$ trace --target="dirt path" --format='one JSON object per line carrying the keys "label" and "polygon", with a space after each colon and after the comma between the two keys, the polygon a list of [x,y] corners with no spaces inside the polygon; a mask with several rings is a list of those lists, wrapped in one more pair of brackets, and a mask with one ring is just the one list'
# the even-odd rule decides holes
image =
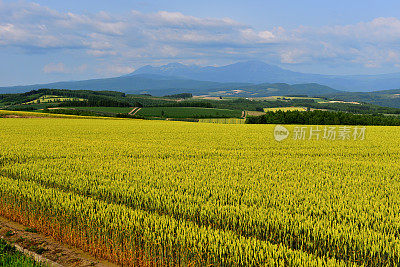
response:
{"label": "dirt path", "polygon": [[99,260],[80,250],[59,242],[50,237],[45,236],[39,233],[34,233],[35,231],[30,230],[26,227],[18,223],[13,222],[5,218],[0,216],[0,237],[9,242],[16,245],[17,249],[24,252],[26,254],[30,254],[38,260],[47,262],[48,266],[94,266],[103,267],[108,266],[113,267],[117,265],[101,260]]}
{"label": "dirt path", "polygon": [[136,107],[135,107],[127,114],[132,115],[132,113],[138,108]]}
{"label": "dirt path", "polygon": [[130,115],[135,115],[137,112],[141,110],[141,108],[137,108],[137,110],[132,114]]}

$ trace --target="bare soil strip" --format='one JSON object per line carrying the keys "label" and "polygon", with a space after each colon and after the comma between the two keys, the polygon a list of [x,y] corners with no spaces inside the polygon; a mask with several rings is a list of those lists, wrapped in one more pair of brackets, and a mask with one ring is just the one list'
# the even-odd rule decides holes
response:
{"label": "bare soil strip", "polygon": [[127,114],[131,115],[137,108],[138,107],[135,107]]}
{"label": "bare soil strip", "polygon": [[139,108],[131,115],[135,115],[139,110],[140,112],[141,108]]}
{"label": "bare soil strip", "polygon": [[30,229],[18,223],[16,223],[0,216],[0,237],[9,242],[15,245],[18,250],[32,257],[37,261],[47,264],[46,266],[94,266],[103,267],[108,266],[113,267],[118,265],[102,260],[97,259],[79,249],[70,246],[59,242],[50,237],[43,235],[39,233],[35,233],[35,229]]}

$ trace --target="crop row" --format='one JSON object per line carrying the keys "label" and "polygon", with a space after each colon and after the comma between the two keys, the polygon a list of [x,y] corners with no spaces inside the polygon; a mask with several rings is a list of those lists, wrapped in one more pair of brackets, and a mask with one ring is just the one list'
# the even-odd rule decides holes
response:
{"label": "crop row", "polygon": [[[246,238],[229,231],[224,231],[201,227],[189,222],[178,221],[168,216],[159,216],[140,210],[134,210],[121,205],[112,204],[71,193],[67,193],[51,188],[44,188],[33,182],[13,180],[6,177],[0,177],[0,198],[2,202],[1,213],[6,213],[5,207],[13,207],[13,211],[19,211],[24,218],[49,221],[51,226],[58,225],[63,231],[57,234],[68,236],[71,232],[80,233],[75,239],[84,238],[87,244],[104,244],[109,248],[104,251],[117,249],[115,261],[122,264],[132,264],[135,260],[120,257],[126,252],[128,256],[133,250],[141,249],[148,259],[152,259],[159,263],[172,262],[180,265],[194,263],[204,265],[217,265],[258,266],[264,264],[270,266],[293,265],[307,265],[311,266],[334,265],[340,264],[332,259],[320,259],[306,253],[291,250],[282,246],[273,245],[253,238]],[[109,255],[101,255],[105,257],[112,257]],[[74,241],[78,243],[83,243],[78,240]]]}

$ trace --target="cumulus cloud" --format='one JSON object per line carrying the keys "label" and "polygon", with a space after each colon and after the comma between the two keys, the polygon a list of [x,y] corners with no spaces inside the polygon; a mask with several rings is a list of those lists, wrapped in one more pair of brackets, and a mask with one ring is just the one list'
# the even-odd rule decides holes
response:
{"label": "cumulus cloud", "polygon": [[[82,50],[89,57],[113,60],[114,72],[122,73],[132,71],[132,67],[126,67],[128,62],[146,63],[175,61],[186,62],[201,62],[206,64],[218,62],[230,62],[252,58],[260,59],[274,63],[297,64],[319,63],[324,64],[357,64],[375,68],[384,65],[400,66],[400,20],[396,18],[377,18],[371,21],[349,25],[316,27],[308,27],[300,26],[294,29],[285,29],[281,27],[268,27],[258,30],[229,18],[200,18],[176,12],[161,11],[148,14],[133,10],[124,16],[101,12],[92,15],[57,11],[38,4],[25,2],[5,3],[0,1],[0,47],[17,47],[26,52],[38,52],[44,53],[51,51]],[[43,71],[47,73],[67,71],[58,63],[46,65]]]}
{"label": "cumulus cloud", "polygon": [[[300,27],[292,31],[292,41],[288,41],[288,47],[284,50],[283,54],[298,50],[303,50],[298,56],[294,56],[300,61],[313,61],[324,60],[341,61],[349,63],[357,63],[367,67],[372,67],[374,68],[389,64],[395,65],[400,63],[400,59],[398,55],[400,51],[398,44],[400,41],[400,20],[396,18],[377,18],[371,21],[349,25],[333,26],[327,26],[318,28],[312,27]],[[303,58],[304,54],[308,55],[307,59]],[[296,49],[291,48],[296,43]]]}
{"label": "cumulus cloud", "polygon": [[64,64],[60,62],[61,63],[50,63],[44,66],[43,68],[43,72],[47,74],[54,73],[66,73],[67,71],[67,70]]}
{"label": "cumulus cloud", "polygon": [[110,65],[106,67],[107,73],[116,74],[114,75],[130,73],[134,71],[136,69],[130,66],[112,65]]}
{"label": "cumulus cloud", "polygon": [[56,62],[52,62],[45,65],[42,70],[45,74],[78,74],[83,73],[88,70],[88,65],[86,64],[77,65],[73,66],[66,66],[64,63],[60,62],[54,63]]}

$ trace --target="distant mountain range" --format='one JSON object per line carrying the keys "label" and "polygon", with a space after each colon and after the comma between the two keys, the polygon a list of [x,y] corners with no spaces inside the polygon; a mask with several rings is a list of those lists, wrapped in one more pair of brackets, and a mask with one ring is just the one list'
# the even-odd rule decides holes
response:
{"label": "distant mountain range", "polygon": [[145,66],[130,74],[119,77],[78,81],[59,82],[53,83],[22,86],[0,87],[0,93],[14,93],[43,88],[62,89],[113,90],[128,93],[147,93],[155,95],[165,95],[185,92],[197,95],[210,93],[243,96],[263,96],[293,94],[321,95],[338,93],[340,91],[364,91],[394,89],[400,88],[400,73],[380,75],[362,76],[336,76],[313,74],[306,74],[287,70],[259,61],[246,61],[220,67],[211,67],[189,66],[177,63],[173,63],[158,67]]}
{"label": "distant mountain range", "polygon": [[197,80],[202,80],[218,82],[262,83],[286,83],[290,84],[307,83],[319,83],[339,90],[350,91],[354,92],[358,91],[362,92],[380,90],[396,89],[400,88],[400,73],[376,75],[326,75],[301,73],[283,69],[276,66],[267,64],[261,61],[247,61],[219,67],[202,67],[193,65],[189,66],[177,63],[173,63],[158,67],[148,66],[142,67],[129,75],[146,74],[153,74],[178,77]]}
{"label": "distant mountain range", "polygon": [[180,93],[185,92],[197,94],[198,93],[206,93],[209,91],[250,85],[250,83],[224,83],[205,81],[200,81],[183,78],[151,74],[139,74],[135,75],[124,76],[112,78],[96,79],[78,81],[57,82],[53,83],[22,86],[0,87],[0,93],[18,93],[42,88],[57,89],[88,90],[112,90],[127,93],[135,93],[139,94],[143,93],[147,93],[155,95],[162,95]]}
{"label": "distant mountain range", "polygon": [[19,93],[42,88],[57,89],[88,90],[111,90],[134,94],[150,94],[159,96],[182,93],[183,92],[195,95],[206,95],[208,94],[222,96],[235,96],[248,97],[296,94],[307,95],[314,95],[339,93],[340,91],[318,84],[299,84],[291,85],[284,83],[276,83],[272,84],[268,83],[259,84],[243,83],[238,82],[234,83],[225,82],[202,81],[176,77],[153,74],[133,74],[120,77],[112,78],[65,82],[61,82],[23,86],[5,87],[0,87],[0,93]]}

